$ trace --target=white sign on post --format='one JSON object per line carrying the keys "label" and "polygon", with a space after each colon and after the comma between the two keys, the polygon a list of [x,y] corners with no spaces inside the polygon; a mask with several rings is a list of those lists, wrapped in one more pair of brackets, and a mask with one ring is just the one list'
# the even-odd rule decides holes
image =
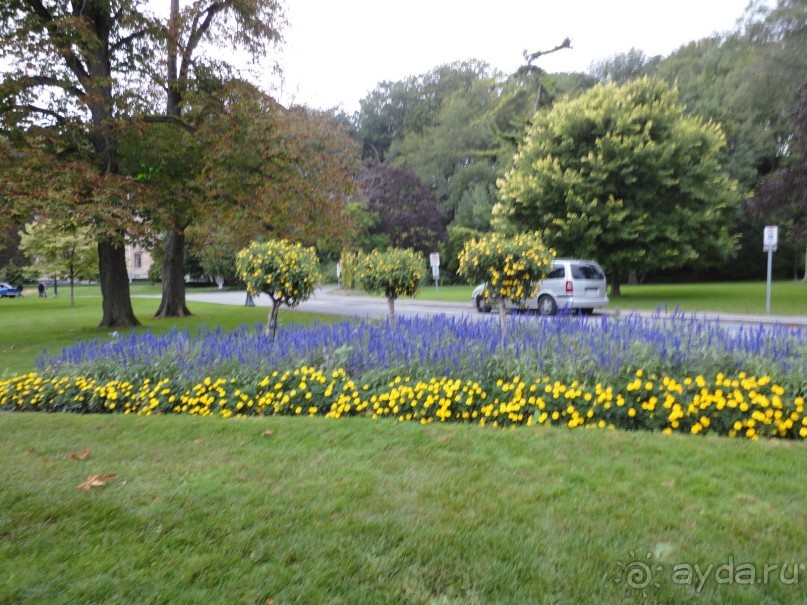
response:
{"label": "white sign on post", "polygon": [[772,253],[777,250],[778,238],[778,226],[765,226],[763,234],[763,251],[768,253],[767,266],[766,302],[766,314],[770,314],[771,287],[772,277]]}
{"label": "white sign on post", "polygon": [[438,288],[439,275],[440,257],[439,253],[430,253],[430,263],[432,270],[433,278],[435,282],[435,287]]}
{"label": "white sign on post", "polygon": [[763,234],[763,251],[768,251],[769,249],[775,252],[778,244],[778,226],[765,226]]}

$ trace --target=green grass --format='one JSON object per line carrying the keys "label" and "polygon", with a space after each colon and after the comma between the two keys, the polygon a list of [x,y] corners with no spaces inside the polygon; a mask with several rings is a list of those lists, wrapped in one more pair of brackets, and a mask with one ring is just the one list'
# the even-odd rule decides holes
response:
{"label": "green grass", "polygon": [[[13,375],[34,369],[36,359],[45,349],[54,354],[80,340],[109,337],[110,330],[96,328],[102,317],[100,291],[96,285],[76,288],[75,306],[70,306],[68,287],[59,287],[59,298],[53,298],[49,289],[49,298],[40,300],[34,292],[18,299],[0,299],[0,375]],[[189,301],[188,306],[193,315],[189,317],[158,320],[151,318],[160,303],[158,298],[137,298],[136,295],[159,294],[159,286],[135,285],[132,290],[132,305],[136,315],[143,325],[135,330],[159,333],[177,326],[194,333],[199,326],[220,327],[225,331],[244,325],[250,326],[266,322],[268,308],[235,306]],[[281,323],[295,322],[328,321],[333,319],[329,316],[285,310],[280,311],[279,319]],[[125,329],[119,332],[124,335],[131,330]]]}
{"label": "green grass", "polygon": [[[245,603],[568,604],[638,602],[689,604],[804,603],[807,598],[807,569],[791,567],[807,558],[807,487],[802,474],[807,445],[795,442],[758,442],[611,431],[571,431],[560,429],[493,430],[461,425],[424,426],[363,419],[254,418],[229,421],[180,417],[91,416],[0,413],[0,603]],[[717,583],[713,570],[699,591],[694,573],[691,586],[673,583],[672,566],[685,564],[714,569],[728,563],[754,565],[761,577],[763,566],[789,564],[783,584],[777,570],[766,584]],[[647,601],[638,592],[624,598],[629,563],[650,562],[655,583],[646,587]],[[76,488],[90,475],[116,473],[107,486],[87,492]]]}
{"label": "green grass", "polygon": [[[766,283],[760,282],[745,282],[686,284],[640,285],[622,285],[622,297],[611,297],[609,307],[613,309],[632,310],[655,310],[660,306],[673,310],[678,305],[680,310],[687,312],[712,312],[750,314],[765,314]],[[807,315],[807,284],[793,281],[777,281],[772,284],[771,303],[771,313],[775,315]],[[466,303],[470,306],[471,286],[441,286],[437,292],[433,286],[422,288],[418,298],[424,300],[439,300]]]}

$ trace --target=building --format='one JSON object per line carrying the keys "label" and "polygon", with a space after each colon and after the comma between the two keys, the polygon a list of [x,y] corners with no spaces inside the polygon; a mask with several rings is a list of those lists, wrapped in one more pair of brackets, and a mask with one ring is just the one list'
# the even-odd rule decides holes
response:
{"label": "building", "polygon": [[145,249],[140,245],[127,245],[125,249],[126,263],[127,271],[130,280],[141,279],[148,279],[148,274],[153,261],[150,251]]}

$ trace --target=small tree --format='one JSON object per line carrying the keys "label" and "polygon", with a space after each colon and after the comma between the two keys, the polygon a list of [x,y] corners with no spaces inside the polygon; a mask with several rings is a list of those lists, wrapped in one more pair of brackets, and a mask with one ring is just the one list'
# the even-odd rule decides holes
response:
{"label": "small tree", "polygon": [[79,227],[73,224],[62,224],[54,220],[26,224],[24,230],[19,232],[20,238],[20,249],[24,252],[30,263],[24,270],[29,277],[38,277],[44,274],[55,278],[65,276],[70,280],[70,305],[74,306],[74,280],[79,279],[96,277],[98,272],[98,250],[96,241],[89,227]]}
{"label": "small tree", "polygon": [[239,279],[245,282],[248,292],[254,296],[265,292],[272,302],[265,334],[273,340],[275,336],[279,309],[282,304],[293,308],[308,299],[314,291],[319,275],[319,264],[315,249],[305,248],[298,243],[291,243],[285,240],[274,240],[262,243],[253,242],[246,248],[239,251],[236,257],[236,269]]}
{"label": "small tree", "polygon": [[459,256],[459,273],[472,283],[484,282],[486,286],[484,293],[486,303],[490,306],[498,304],[502,344],[505,340],[506,330],[506,314],[505,301],[510,300],[517,305],[536,294],[540,280],[544,279],[554,257],[554,252],[545,246],[538,232],[521,234],[509,237],[496,233],[489,234],[479,239],[473,239],[467,242]]}
{"label": "small tree", "polygon": [[400,249],[392,248],[385,252],[374,251],[363,259],[357,271],[358,280],[363,289],[370,293],[383,294],[388,300],[390,322],[395,322],[394,301],[401,296],[414,296],[420,288],[424,275],[425,264],[422,255],[409,249]]}

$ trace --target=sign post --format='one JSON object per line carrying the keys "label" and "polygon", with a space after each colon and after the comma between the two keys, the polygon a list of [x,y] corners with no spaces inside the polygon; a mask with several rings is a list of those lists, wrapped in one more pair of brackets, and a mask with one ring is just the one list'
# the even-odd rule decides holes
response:
{"label": "sign post", "polygon": [[772,279],[772,253],[777,250],[778,238],[778,226],[765,226],[763,234],[763,251],[768,252],[767,267],[766,304],[766,314],[770,314],[771,285]]}
{"label": "sign post", "polygon": [[438,286],[439,279],[439,275],[440,257],[439,253],[430,253],[430,263],[432,270],[433,277],[435,284],[436,291],[439,291],[439,284]]}

